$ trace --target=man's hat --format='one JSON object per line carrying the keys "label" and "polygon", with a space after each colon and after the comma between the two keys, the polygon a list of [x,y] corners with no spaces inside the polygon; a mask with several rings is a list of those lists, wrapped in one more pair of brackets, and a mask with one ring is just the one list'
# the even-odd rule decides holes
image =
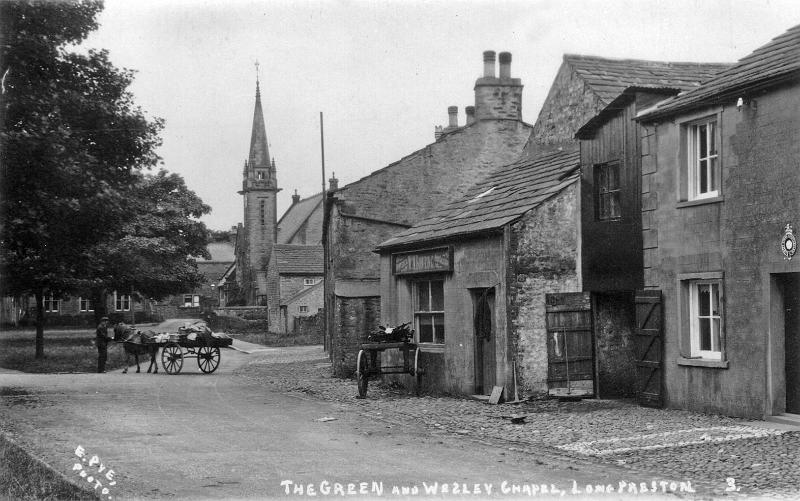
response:
{"label": "man's hat", "polygon": [[100,321],[107,321],[110,319],[106,316],[102,317],[101,317]]}

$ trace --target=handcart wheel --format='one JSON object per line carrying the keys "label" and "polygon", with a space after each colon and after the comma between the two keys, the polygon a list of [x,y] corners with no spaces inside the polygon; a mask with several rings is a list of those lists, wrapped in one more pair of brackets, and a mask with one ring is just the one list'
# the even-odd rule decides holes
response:
{"label": "handcart wheel", "polygon": [[181,371],[183,363],[183,349],[176,343],[169,343],[163,348],[161,356],[162,364],[165,371],[169,374],[176,374]]}
{"label": "handcart wheel", "polygon": [[218,347],[201,346],[197,352],[197,360],[200,370],[205,373],[213,373],[217,368],[219,364],[221,355]]}
{"label": "handcart wheel", "polygon": [[422,380],[422,370],[420,367],[419,362],[420,350],[418,346],[415,351],[414,364],[414,370],[413,375],[415,378],[415,391],[417,396],[419,396],[421,388]]}
{"label": "handcart wheel", "polygon": [[368,363],[366,354],[364,350],[360,350],[358,355],[357,364],[357,378],[359,398],[365,398],[367,393],[368,385]]}

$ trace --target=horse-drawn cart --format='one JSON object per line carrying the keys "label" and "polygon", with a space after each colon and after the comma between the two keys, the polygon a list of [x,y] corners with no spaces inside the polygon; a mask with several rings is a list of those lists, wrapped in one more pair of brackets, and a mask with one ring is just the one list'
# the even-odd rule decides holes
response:
{"label": "horse-drawn cart", "polygon": [[169,334],[169,339],[164,342],[155,341],[162,347],[161,358],[163,369],[169,374],[177,374],[182,370],[184,359],[189,358],[195,358],[200,370],[205,373],[212,373],[218,368],[221,358],[220,348],[232,345],[232,339],[210,336],[194,337]]}
{"label": "horse-drawn cart", "polygon": [[[359,397],[364,398],[367,393],[369,378],[386,374],[409,374],[415,378],[415,390],[419,394],[422,372],[419,361],[420,351],[418,345],[410,341],[414,331],[410,329],[409,324],[403,324],[394,328],[382,328],[376,333],[369,335],[367,343],[363,343],[357,357],[357,366],[356,371]],[[381,354],[387,350],[399,350],[402,355],[402,365],[381,365]]]}

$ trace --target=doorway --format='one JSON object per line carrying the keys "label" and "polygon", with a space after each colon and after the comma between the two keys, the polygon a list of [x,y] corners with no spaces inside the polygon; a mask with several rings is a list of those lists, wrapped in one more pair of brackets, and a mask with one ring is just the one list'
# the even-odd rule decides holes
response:
{"label": "doorway", "polygon": [[495,385],[496,364],[495,357],[495,297],[494,288],[473,290],[474,318],[475,368],[475,394],[486,395],[490,393]]}
{"label": "doorway", "polygon": [[784,327],[785,339],[785,370],[786,392],[786,413],[800,414],[800,273],[789,273],[781,276],[781,284],[783,299]]}

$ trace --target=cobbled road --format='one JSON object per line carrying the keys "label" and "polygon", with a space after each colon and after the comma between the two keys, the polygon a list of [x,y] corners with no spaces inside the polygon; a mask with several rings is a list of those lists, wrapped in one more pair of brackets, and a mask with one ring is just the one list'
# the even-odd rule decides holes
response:
{"label": "cobbled road", "polygon": [[[639,408],[628,403],[590,400],[566,404],[551,401],[495,406],[464,399],[409,396],[389,386],[372,385],[367,399],[356,399],[355,382],[330,378],[330,367],[320,347],[298,347],[242,352],[224,349],[219,371],[205,376],[187,359],[182,374],[0,374],[0,431],[69,479],[101,492],[99,499],[301,499],[324,497],[464,499],[554,497],[577,499],[664,498],[700,499],[751,496],[795,497],[798,435],[747,426],[737,420]],[[524,424],[511,424],[508,415],[526,414]]]}

